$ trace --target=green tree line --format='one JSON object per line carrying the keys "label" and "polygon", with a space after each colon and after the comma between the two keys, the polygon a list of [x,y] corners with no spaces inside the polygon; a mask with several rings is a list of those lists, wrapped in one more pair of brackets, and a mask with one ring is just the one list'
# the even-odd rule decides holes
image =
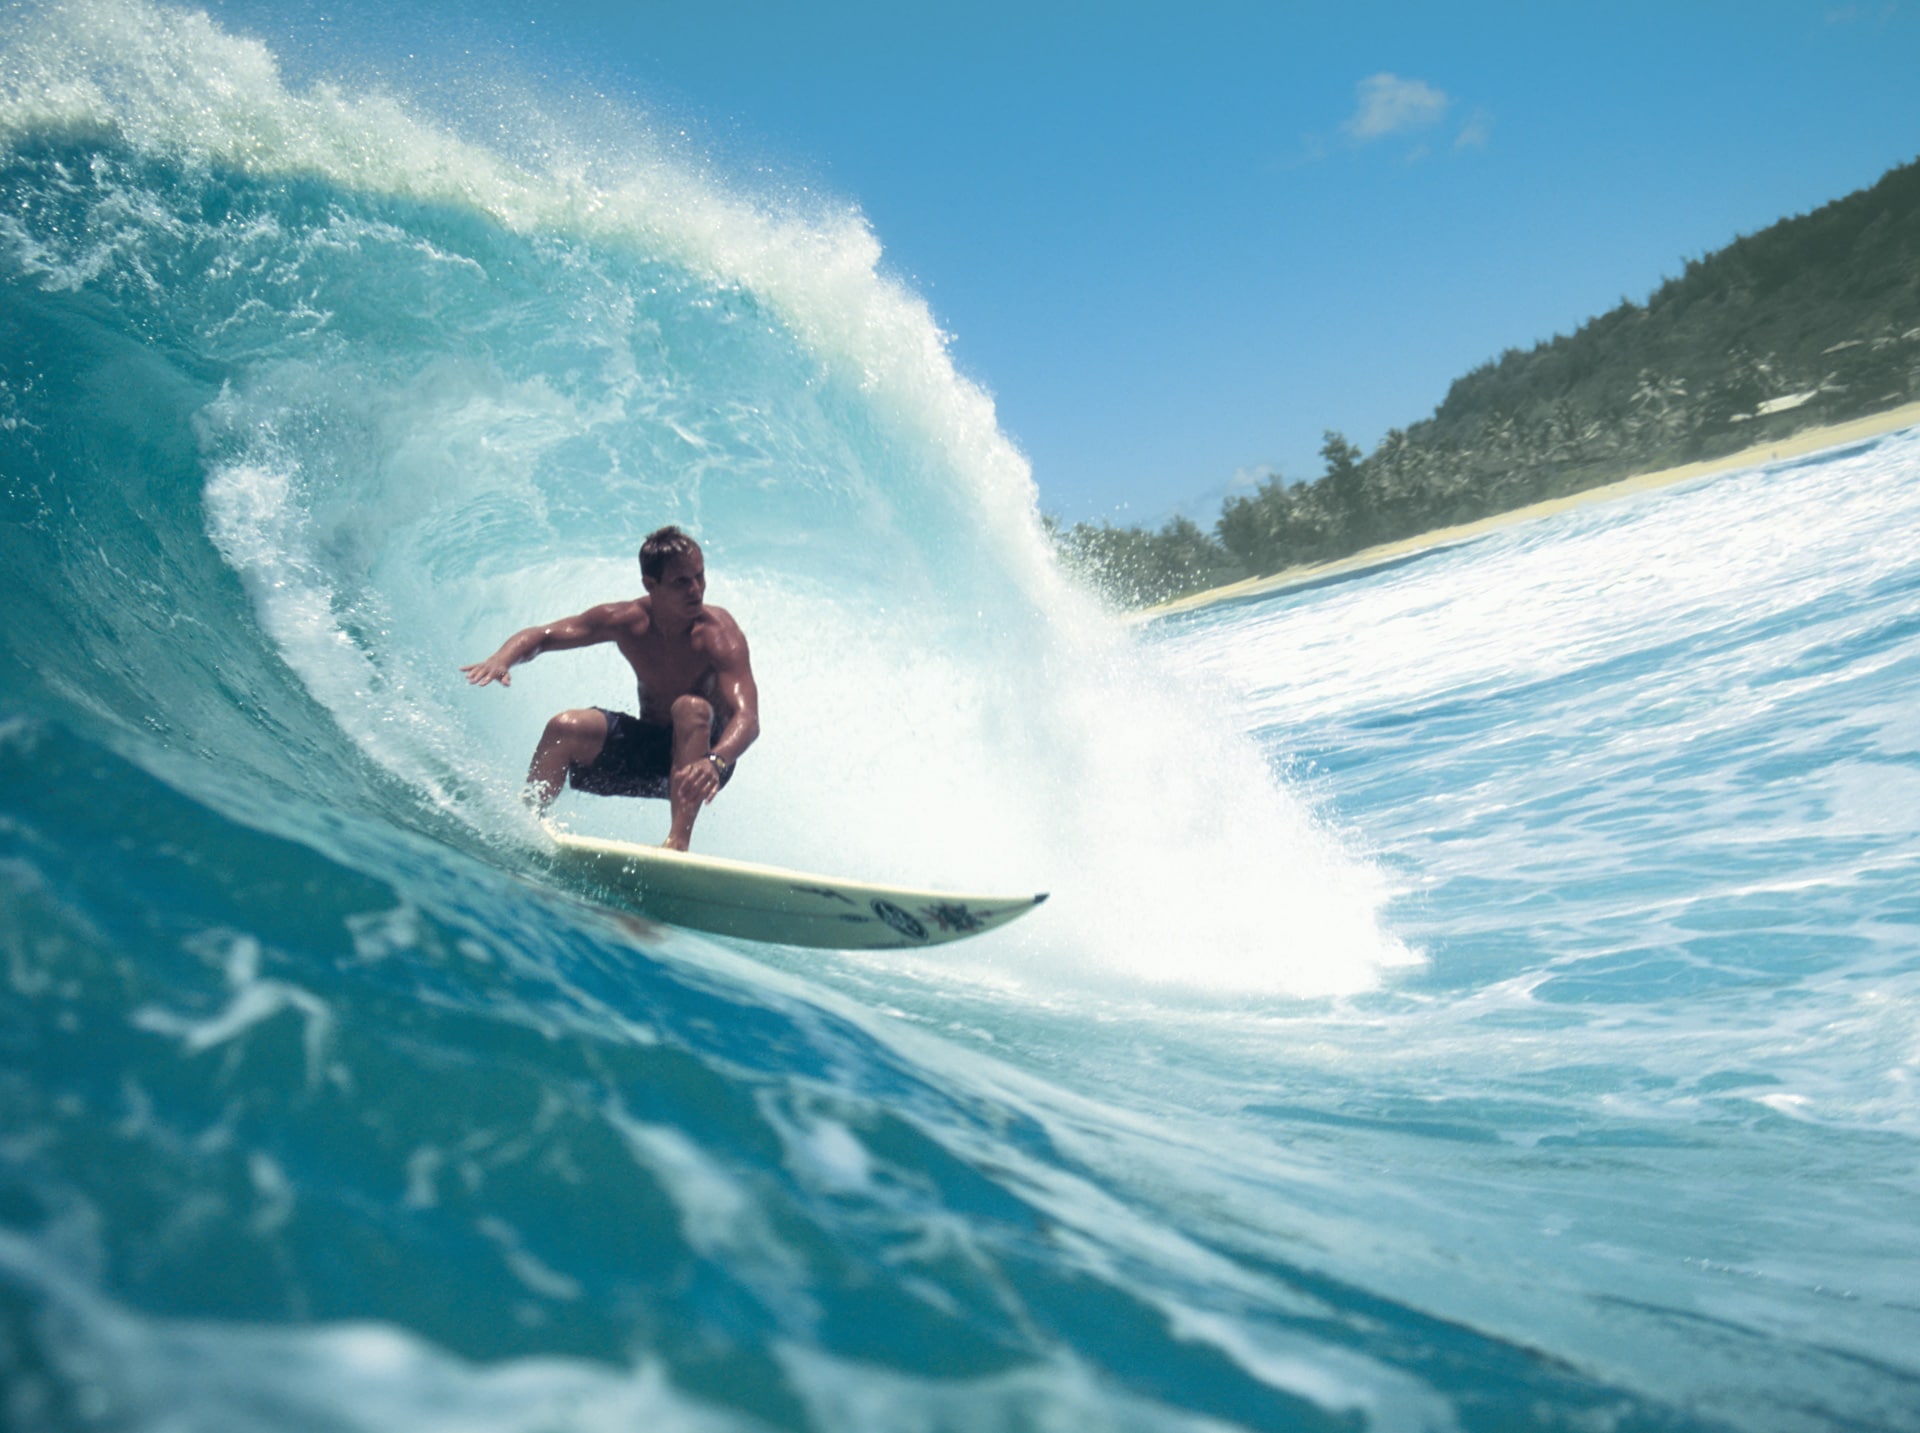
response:
{"label": "green tree line", "polygon": [[1049,525],[1064,564],[1120,606],[1144,607],[1226,582],[1316,562],[1658,469],[1710,458],[1920,399],[1920,160],[1892,170],[1872,186],[1688,262],[1641,304],[1626,299],[1612,311],[1523,352],[1514,348],[1456,380],[1430,417],[1389,433],[1367,454],[1336,432],[1325,433],[1320,476],[1296,483],[1272,472],[1252,492],[1227,500],[1211,532],[1178,517],[1157,531],[1101,524]]}

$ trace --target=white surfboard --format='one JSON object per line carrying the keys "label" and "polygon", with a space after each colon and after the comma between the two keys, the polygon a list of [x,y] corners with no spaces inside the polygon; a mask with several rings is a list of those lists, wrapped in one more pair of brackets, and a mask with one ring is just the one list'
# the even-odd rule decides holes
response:
{"label": "white surfboard", "polygon": [[1047,899],[1046,894],[1000,897],[894,887],[555,831],[563,866],[583,873],[654,919],[695,930],[787,945],[854,950],[931,946],[980,934],[1016,919]]}

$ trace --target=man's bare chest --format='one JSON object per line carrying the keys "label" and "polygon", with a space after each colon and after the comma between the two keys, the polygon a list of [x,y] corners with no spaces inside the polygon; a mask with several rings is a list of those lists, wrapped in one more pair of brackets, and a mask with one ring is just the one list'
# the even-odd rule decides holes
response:
{"label": "man's bare chest", "polygon": [[690,637],[675,641],[649,631],[643,635],[621,639],[617,645],[634,672],[648,708],[667,706],[678,697],[689,693],[710,696],[714,680],[714,666],[710,657],[695,647]]}

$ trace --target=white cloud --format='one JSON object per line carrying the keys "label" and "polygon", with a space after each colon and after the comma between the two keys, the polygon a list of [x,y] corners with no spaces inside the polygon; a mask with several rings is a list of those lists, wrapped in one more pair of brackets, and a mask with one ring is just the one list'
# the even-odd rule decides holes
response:
{"label": "white cloud", "polygon": [[1455,150],[1484,148],[1490,140],[1493,124],[1492,117],[1486,110],[1476,110],[1464,123],[1454,143]]}
{"label": "white cloud", "polygon": [[1438,123],[1445,115],[1452,101],[1445,93],[1420,80],[1403,78],[1384,72],[1363,79],[1356,87],[1358,110],[1344,127],[1349,135],[1361,141],[1369,141],[1404,131],[1425,128]]}
{"label": "white cloud", "polygon": [[1829,25],[1851,25],[1859,23],[1867,23],[1880,27],[1893,18],[1899,9],[1898,3],[1889,2],[1878,6],[1849,4],[1829,10],[1824,18]]}

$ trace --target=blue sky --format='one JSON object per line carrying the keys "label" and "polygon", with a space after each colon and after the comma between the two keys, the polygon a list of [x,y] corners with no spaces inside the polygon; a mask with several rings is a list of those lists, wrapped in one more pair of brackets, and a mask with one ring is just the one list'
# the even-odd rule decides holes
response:
{"label": "blue sky", "polygon": [[1157,523],[1179,507],[1210,524],[1227,489],[1270,470],[1313,477],[1323,429],[1338,429],[1364,447],[1431,412],[1452,379],[1510,347],[1527,347],[1654,288],[1688,258],[1863,186],[1920,153],[1920,4],[1843,0],[1565,4],[1000,3],[929,5],[862,0],[471,4],[461,7],[227,1],[213,11],[277,43],[303,31],[379,54],[436,53],[440,65],[504,66],[555,90],[595,88],[691,136],[726,171],[843,197],[866,213],[895,270],[927,298],[963,371],[995,395],[1003,427],[1032,459],[1043,507],[1065,518]]}

